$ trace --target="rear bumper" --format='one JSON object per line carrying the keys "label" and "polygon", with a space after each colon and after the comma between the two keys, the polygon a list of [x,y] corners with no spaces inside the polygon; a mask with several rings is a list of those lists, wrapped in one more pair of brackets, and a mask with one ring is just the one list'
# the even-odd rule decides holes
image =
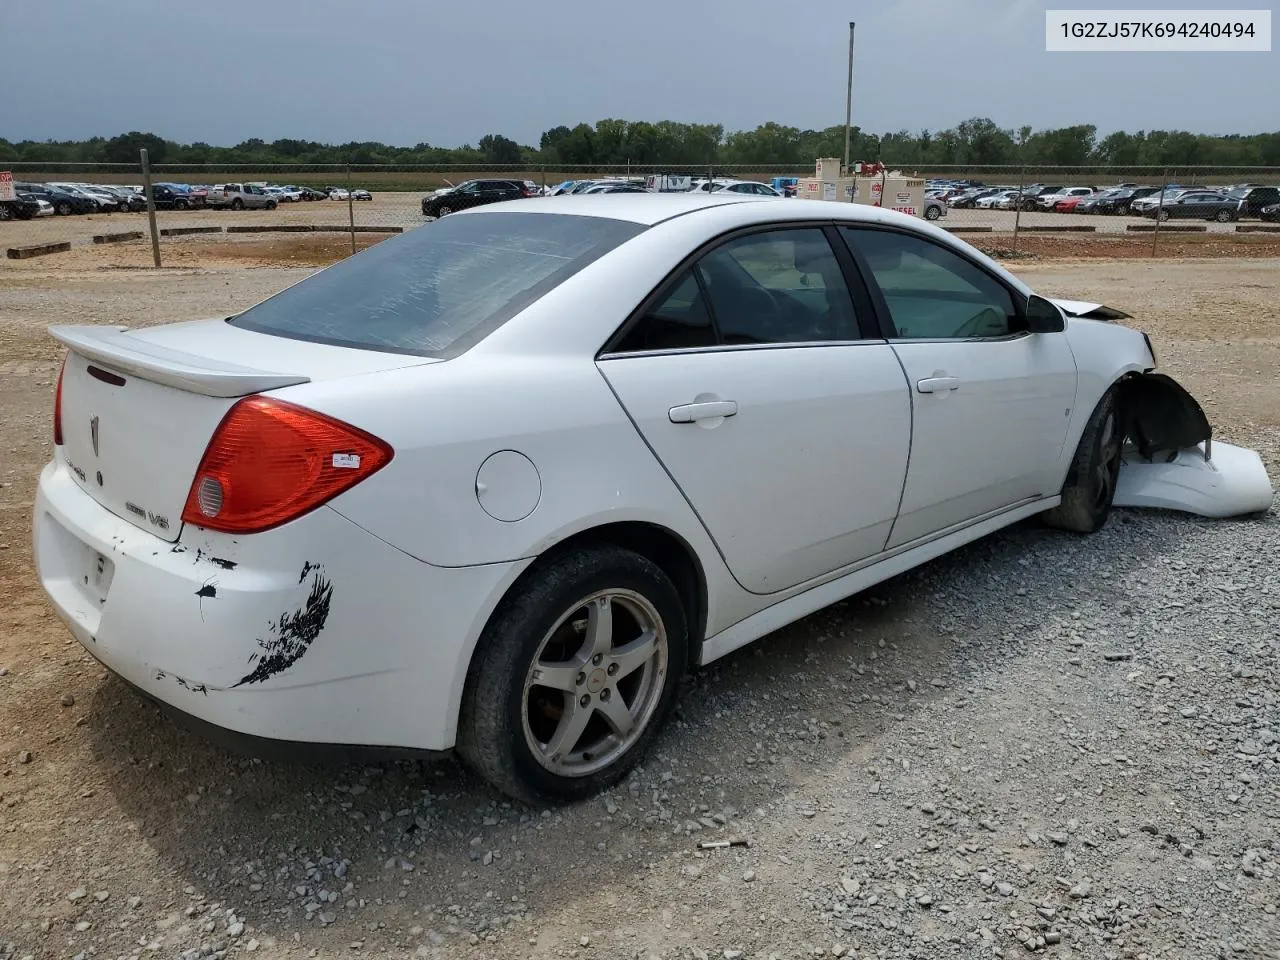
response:
{"label": "rear bumper", "polygon": [[109,512],[80,488],[56,460],[41,472],[32,528],[38,577],[56,612],[93,657],[145,694],[198,721],[245,737],[306,743],[436,750],[452,748],[462,687],[473,647],[494,605],[525,564],[519,563],[441,569],[410,557],[325,507],[273,531],[237,538],[187,526],[173,545]]}

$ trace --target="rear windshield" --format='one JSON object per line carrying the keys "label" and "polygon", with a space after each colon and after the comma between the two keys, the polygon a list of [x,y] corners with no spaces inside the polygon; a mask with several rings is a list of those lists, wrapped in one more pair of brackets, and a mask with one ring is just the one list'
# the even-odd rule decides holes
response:
{"label": "rear windshield", "polygon": [[334,265],[230,319],[230,324],[259,332],[336,345],[429,356],[451,356],[463,352],[500,325],[595,260],[646,229],[641,224],[607,218],[549,214],[487,212],[449,216],[387,240]]}

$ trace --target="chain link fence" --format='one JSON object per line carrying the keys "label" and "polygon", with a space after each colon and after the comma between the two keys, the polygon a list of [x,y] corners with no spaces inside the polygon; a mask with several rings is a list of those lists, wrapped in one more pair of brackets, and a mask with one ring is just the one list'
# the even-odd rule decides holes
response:
{"label": "chain link fence", "polygon": [[[142,164],[44,164],[26,161],[0,173],[0,199],[11,174],[13,200],[0,200],[0,247],[11,261],[57,252],[78,263],[126,267],[189,266],[221,258],[252,264],[255,260],[320,265],[478,201],[539,196],[591,182],[630,189],[685,183],[676,179],[757,182],[788,192],[797,179],[813,177],[814,168],[753,164],[699,167],[656,165],[577,166],[477,165],[153,165],[150,174],[155,230],[151,229]],[[886,162],[886,172],[922,181],[926,196],[920,215],[957,234],[989,234],[994,245],[1016,252],[1030,234],[1098,235],[1147,245],[1151,256],[1159,255],[1161,235],[1192,233],[1220,235],[1280,231],[1280,167],[1139,168],[1135,167],[899,167]]]}

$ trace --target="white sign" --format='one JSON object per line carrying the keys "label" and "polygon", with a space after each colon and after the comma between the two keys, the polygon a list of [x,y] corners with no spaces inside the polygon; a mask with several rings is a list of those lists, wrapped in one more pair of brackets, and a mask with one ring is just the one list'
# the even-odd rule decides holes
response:
{"label": "white sign", "polygon": [[12,201],[16,199],[16,195],[14,185],[12,172],[8,171],[0,171],[0,201]]}
{"label": "white sign", "polygon": [[823,183],[823,200],[836,200],[836,184],[833,182],[827,181]]}

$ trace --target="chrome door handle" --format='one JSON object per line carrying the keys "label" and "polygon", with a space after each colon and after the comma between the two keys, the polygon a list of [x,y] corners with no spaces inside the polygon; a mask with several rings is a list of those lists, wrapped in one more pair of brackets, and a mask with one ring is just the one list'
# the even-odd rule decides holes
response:
{"label": "chrome door handle", "polygon": [[958,390],[960,383],[959,378],[944,376],[922,379],[917,382],[917,389],[922,393],[943,393]]}
{"label": "chrome door handle", "polygon": [[702,420],[731,417],[737,414],[738,408],[735,401],[705,401],[676,406],[669,409],[669,419],[673,424],[690,423]]}

